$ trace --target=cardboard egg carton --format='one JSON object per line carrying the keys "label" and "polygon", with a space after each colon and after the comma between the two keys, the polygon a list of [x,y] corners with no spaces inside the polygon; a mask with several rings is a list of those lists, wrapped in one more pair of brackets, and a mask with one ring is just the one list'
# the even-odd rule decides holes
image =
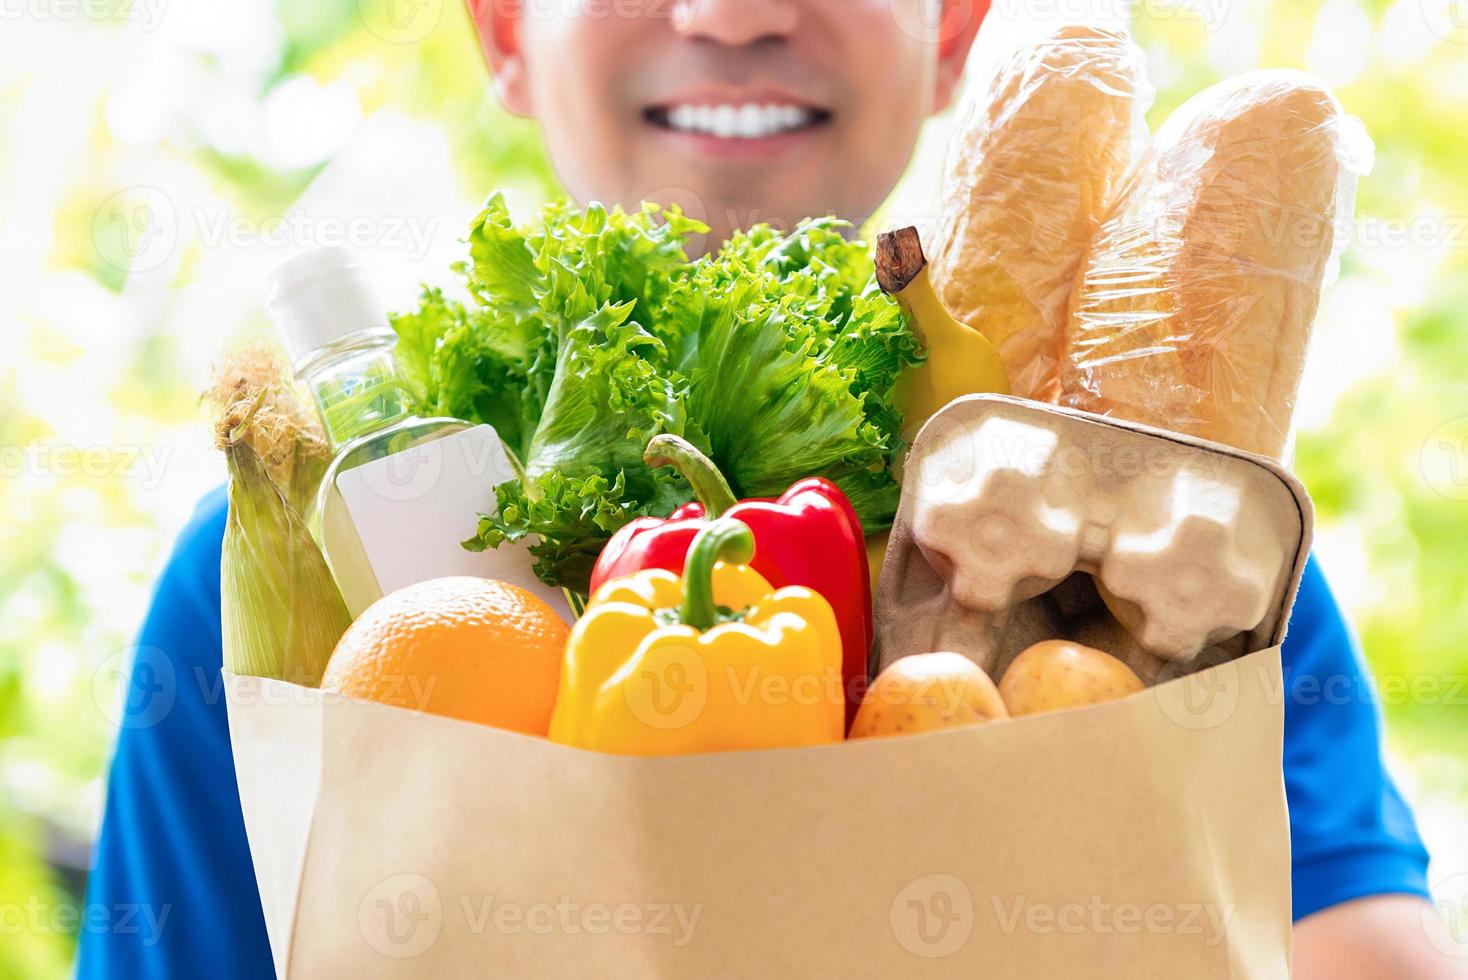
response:
{"label": "cardboard egg carton", "polygon": [[975,395],[952,402],[923,426],[907,459],[903,492],[877,591],[874,671],[907,654],[950,649],[967,655],[997,678],[1019,652],[1040,639],[1069,639],[1107,651],[1127,662],[1149,685],[1279,643],[1305,557],[1310,511],[1303,489],[1287,472],[1264,458],[1152,428],[1005,396]]}

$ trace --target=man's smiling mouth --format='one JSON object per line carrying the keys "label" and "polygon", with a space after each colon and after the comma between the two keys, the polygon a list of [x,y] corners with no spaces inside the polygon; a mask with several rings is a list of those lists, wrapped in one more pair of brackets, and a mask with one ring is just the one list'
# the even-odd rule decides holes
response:
{"label": "man's smiling mouth", "polygon": [[646,108],[644,118],[651,124],[670,131],[732,139],[757,140],[797,133],[823,125],[831,120],[831,112],[821,109],[788,103],[746,103],[676,103]]}

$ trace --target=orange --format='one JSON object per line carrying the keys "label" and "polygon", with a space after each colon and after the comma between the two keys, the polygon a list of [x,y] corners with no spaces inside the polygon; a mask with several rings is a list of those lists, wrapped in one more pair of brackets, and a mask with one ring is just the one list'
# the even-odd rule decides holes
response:
{"label": "orange", "polygon": [[518,586],[476,577],[444,577],[407,586],[377,600],[351,624],[336,645],[320,687],[351,697],[541,736],[548,732],[569,627],[546,603]]}

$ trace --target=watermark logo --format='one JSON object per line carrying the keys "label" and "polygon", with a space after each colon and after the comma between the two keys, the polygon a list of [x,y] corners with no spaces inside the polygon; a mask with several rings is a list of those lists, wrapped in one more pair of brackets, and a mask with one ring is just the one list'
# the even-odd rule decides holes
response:
{"label": "watermark logo", "polygon": [[414,44],[420,42],[437,28],[442,18],[444,6],[443,0],[358,0],[358,10],[361,21],[368,31],[385,42],[396,44]]}
{"label": "watermark logo", "polygon": [[1094,936],[1173,935],[1197,937],[1208,947],[1215,947],[1224,941],[1236,910],[1236,906],[1200,902],[1160,903],[1113,902],[1094,894],[1086,901],[1055,903],[1035,901],[1021,895],[1007,901],[996,894],[991,900],[1000,931],[1007,936],[1022,932],[1034,935],[1090,935]]}
{"label": "watermark logo", "polygon": [[1236,7],[1234,0],[995,0],[987,17],[1010,22],[1124,24],[1142,20],[1148,22],[1181,21],[1199,24],[1205,32],[1212,33],[1225,29]]}
{"label": "watermark logo", "polygon": [[656,730],[676,730],[691,724],[702,714],[708,699],[709,685],[707,666],[698,651],[691,646],[669,644],[652,647],[622,689],[630,710],[639,721]]}
{"label": "watermark logo", "polygon": [[[665,213],[677,209],[685,217],[707,225],[710,219],[710,210],[702,196],[690,188],[679,186],[666,186],[641,195],[642,202],[659,206]],[[685,241],[685,247],[692,253],[702,253],[709,245],[709,235],[705,233],[690,233]]]}
{"label": "watermark logo", "polygon": [[422,499],[437,486],[443,473],[444,463],[445,440],[435,440],[400,451],[349,471],[338,482],[345,490],[354,479],[359,479],[364,489],[377,498],[397,503]]}
{"label": "watermark logo", "polygon": [[119,190],[104,200],[93,214],[91,229],[94,249],[103,262],[121,272],[146,272],[162,267],[186,240],[208,250],[261,248],[288,251],[325,247],[346,247],[362,251],[379,250],[402,252],[412,261],[422,260],[432,246],[438,226],[438,216],[430,214],[333,215],[297,207],[280,214],[246,215],[220,203],[180,208],[164,191],[142,185]]}
{"label": "watermark logo", "polygon": [[1435,35],[1449,42],[1468,44],[1468,0],[1421,0],[1421,10],[1427,26]]}
{"label": "watermark logo", "polygon": [[170,197],[159,188],[148,186],[136,186],[117,191],[104,200],[93,215],[91,231],[94,246],[102,259],[123,272],[147,272],[161,267],[172,255],[177,244],[179,232],[177,212]]}
{"label": "watermark logo", "polygon": [[154,31],[160,25],[169,0],[0,0],[0,21],[37,20],[69,21],[86,20],[108,23],[124,23],[137,24],[144,33]]}
{"label": "watermark logo", "polygon": [[1422,445],[1419,456],[1420,469],[1424,480],[1431,489],[1447,499],[1460,502],[1468,501],[1468,414],[1447,420],[1432,431]]}
{"label": "watermark logo", "polygon": [[[453,487],[468,485],[496,485],[514,477],[516,472],[492,430],[476,428],[445,434],[439,429],[438,436],[347,470],[338,477],[338,486],[353,506],[369,497],[394,503],[422,500],[442,488],[451,491]],[[364,394],[361,386],[342,392],[348,398]]]}
{"label": "watermark logo", "polygon": [[362,251],[378,249],[400,251],[415,261],[422,259],[431,247],[438,223],[437,217],[406,214],[365,214],[346,216],[314,213],[297,207],[280,215],[257,218],[240,214],[226,208],[201,209],[193,211],[194,230],[202,246],[210,250],[225,246],[240,249],[256,246],[283,250],[323,247],[346,247]]}
{"label": "watermark logo", "polygon": [[106,481],[121,479],[138,481],[144,490],[156,489],[161,483],[171,456],[171,447],[144,444],[130,445],[87,445],[44,443],[37,443],[21,445],[0,445],[0,476],[13,479],[24,477],[39,479]]}
{"label": "watermark logo", "polygon": [[385,956],[400,959],[416,957],[428,951],[438,940],[443,923],[442,904],[438,890],[431,880],[419,874],[403,873],[381,880],[364,895],[358,909],[358,922],[363,938],[372,949]]}
{"label": "watermark logo", "polygon": [[1241,679],[1238,669],[1227,665],[1231,658],[1227,652],[1215,647],[1209,647],[1187,662],[1168,662],[1160,669],[1156,682],[1158,686],[1187,675],[1186,679],[1169,691],[1161,692],[1158,701],[1165,716],[1181,728],[1197,731],[1215,728],[1231,718],[1238,706],[1241,693]]}
{"label": "watermark logo", "polygon": [[132,903],[101,904],[97,903],[47,902],[33,894],[23,902],[0,902],[0,935],[50,935],[103,934],[129,937],[128,942],[150,948],[158,944],[170,918],[173,906]]}
{"label": "watermark logo", "polygon": [[113,725],[126,729],[149,729],[164,720],[172,710],[177,692],[176,674],[171,659],[160,649],[149,646],[122,648],[107,657],[94,673],[92,681],[93,699],[100,713]]}
{"label": "watermark logo", "polygon": [[938,0],[893,0],[890,9],[894,20],[905,35],[912,39],[939,45],[946,44],[963,35],[973,24],[975,18],[981,16],[975,4],[963,3],[945,3]]}
{"label": "watermark logo", "polygon": [[565,895],[556,900],[524,903],[501,900],[492,895],[475,896],[463,895],[459,902],[468,932],[476,937],[490,931],[505,935],[581,935],[600,936],[614,933],[622,935],[645,935],[664,939],[675,948],[682,948],[692,942],[704,908],[702,904],[579,901]]}
{"label": "watermark logo", "polygon": [[950,956],[962,949],[970,939],[974,923],[973,898],[967,886],[960,878],[949,874],[936,873],[920,877],[907,884],[893,899],[889,911],[890,924],[897,942],[908,952],[925,959],[936,959]]}
{"label": "watermark logo", "polygon": [[1432,945],[1445,955],[1459,959],[1468,959],[1468,873],[1459,873],[1437,883],[1433,889],[1434,903],[1423,907],[1422,914],[1424,931]]}

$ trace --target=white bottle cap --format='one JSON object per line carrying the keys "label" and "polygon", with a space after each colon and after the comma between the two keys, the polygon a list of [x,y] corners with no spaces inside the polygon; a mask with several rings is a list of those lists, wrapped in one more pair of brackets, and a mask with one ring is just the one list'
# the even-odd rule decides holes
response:
{"label": "white bottle cap", "polygon": [[346,336],[361,333],[392,333],[384,308],[372,284],[368,271],[358,255],[350,249],[342,247],[319,247],[286,259],[271,269],[265,278],[266,309],[279,331],[292,365],[296,367],[312,352]]}

